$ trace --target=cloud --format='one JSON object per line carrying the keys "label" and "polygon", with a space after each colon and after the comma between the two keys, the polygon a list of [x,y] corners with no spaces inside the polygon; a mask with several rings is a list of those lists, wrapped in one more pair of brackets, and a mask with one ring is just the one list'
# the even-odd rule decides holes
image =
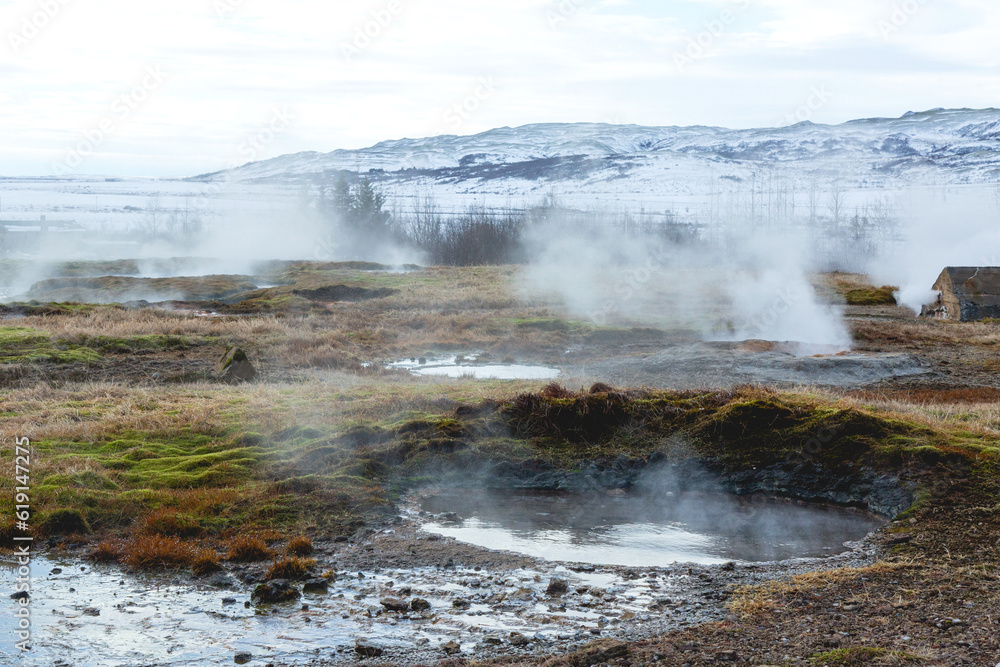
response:
{"label": "cloud", "polygon": [[[234,148],[276,104],[302,109],[295,125],[261,157],[296,151],[362,147],[385,139],[432,134],[448,106],[470,94],[481,76],[494,77],[499,83],[496,94],[462,125],[461,133],[545,121],[598,121],[616,117],[647,124],[705,124],[744,127],[773,124],[814,85],[829,85],[838,95],[814,120],[832,122],[938,106],[989,106],[997,95],[995,35],[1000,28],[1000,7],[982,0],[941,0],[923,5],[885,36],[879,22],[892,19],[895,1],[847,0],[834,4],[793,0],[512,0],[502,3],[470,3],[465,0],[382,0],[347,3],[313,0],[107,0],[99,4],[70,2],[16,54],[8,42],[37,8],[35,1],[0,2],[0,73],[7,102],[0,109],[0,128],[8,154],[0,158],[0,172],[8,174],[48,174],[52,157],[72,145],[149,64],[159,65],[171,73],[170,81],[124,126],[105,156],[80,168],[148,175],[181,176],[218,169],[233,159]],[[690,66],[679,72],[674,58],[709,30],[708,45]],[[726,11],[736,16],[717,34],[711,32]],[[170,137],[168,172],[161,158],[165,137]],[[115,161],[110,153],[129,154],[128,161]],[[132,156],[150,155],[146,165]],[[359,52],[346,58],[345,45]],[[218,2],[231,9],[220,16]]]}

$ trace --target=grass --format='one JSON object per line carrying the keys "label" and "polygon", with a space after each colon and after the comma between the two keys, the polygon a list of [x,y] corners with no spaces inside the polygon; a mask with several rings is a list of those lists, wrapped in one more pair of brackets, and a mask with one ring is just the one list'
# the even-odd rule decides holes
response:
{"label": "grass", "polygon": [[88,364],[96,362],[100,359],[100,353],[86,347],[55,340],[47,332],[25,327],[0,327],[0,364],[65,363],[75,363]]}
{"label": "grass", "polygon": [[289,555],[296,556],[307,556],[313,553],[314,549],[312,541],[308,538],[304,536],[298,536],[291,539],[286,547],[286,551]]}
{"label": "grass", "polygon": [[226,559],[232,562],[247,563],[264,561],[273,557],[273,552],[262,539],[248,536],[241,536],[231,540],[228,545],[228,551]]}
{"label": "grass", "polygon": [[163,278],[142,278],[123,276],[85,277],[68,277],[43,280],[33,285],[27,293],[28,298],[41,301],[91,303],[110,303],[142,300],[157,301],[188,301],[223,300],[256,289],[256,284],[244,276],[220,276]]}
{"label": "grass", "polygon": [[911,563],[905,562],[880,562],[872,566],[861,568],[845,568],[829,571],[812,572],[795,576],[786,581],[774,581],[759,585],[741,587],[735,590],[729,605],[730,610],[745,620],[751,620],[755,617],[772,613],[784,607],[786,598],[806,593],[821,592],[832,585],[848,581],[859,580],[872,575],[890,573],[911,568]]}
{"label": "grass", "polygon": [[297,580],[305,578],[309,572],[311,568],[315,567],[317,561],[293,557],[276,561],[270,566],[265,575],[266,580],[282,579],[291,580]]}
{"label": "grass", "polygon": [[898,288],[887,286],[869,289],[857,289],[848,291],[845,296],[847,304],[853,306],[870,306],[889,305],[894,306],[898,304],[894,293],[898,292]]}
{"label": "grass", "polygon": [[[601,393],[575,392],[556,386],[532,393],[533,383],[433,384],[375,379],[338,385],[312,383],[301,386],[150,388],[142,389],[101,385],[75,391],[39,387],[0,394],[0,412],[7,414],[0,437],[34,433],[33,482],[42,516],[75,509],[96,540],[125,532],[135,540],[223,541],[237,533],[285,536],[349,534],[365,523],[389,516],[394,498],[433,471],[464,470],[498,462],[545,461],[571,471],[586,462],[622,456],[640,459],[656,454],[675,459],[697,457],[729,470],[781,465],[817,432],[833,428],[838,436],[814,455],[813,462],[839,478],[853,476],[861,467],[921,478],[919,471],[942,468],[989,469],[1000,457],[994,431],[973,422],[952,422],[930,412],[900,413],[842,397],[746,388],[728,392],[605,391]],[[227,543],[229,560],[272,560],[274,553],[264,540],[242,536]],[[307,556],[307,538],[288,543],[289,556]],[[11,501],[0,497],[0,510]]]}

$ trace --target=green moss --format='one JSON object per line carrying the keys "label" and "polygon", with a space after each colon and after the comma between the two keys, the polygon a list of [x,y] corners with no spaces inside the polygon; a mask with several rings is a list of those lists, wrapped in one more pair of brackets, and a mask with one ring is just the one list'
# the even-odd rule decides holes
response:
{"label": "green moss", "polygon": [[81,363],[88,364],[97,362],[100,358],[100,353],[83,346],[69,344],[63,341],[53,342],[50,335],[46,332],[32,329],[16,327],[0,327],[0,363]]}
{"label": "green moss", "polygon": [[898,305],[894,294],[898,291],[898,287],[884,286],[879,288],[857,289],[848,290],[845,296],[848,305],[859,306]]}
{"label": "green moss", "polygon": [[79,510],[71,509],[60,509],[44,515],[41,520],[41,524],[46,533],[52,535],[60,535],[83,534],[89,533],[91,529],[88,523]]}

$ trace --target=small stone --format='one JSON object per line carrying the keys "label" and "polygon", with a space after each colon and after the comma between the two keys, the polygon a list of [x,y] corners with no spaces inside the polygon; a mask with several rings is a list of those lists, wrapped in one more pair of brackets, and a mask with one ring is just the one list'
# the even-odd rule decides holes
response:
{"label": "small stone", "polygon": [[453,655],[457,654],[461,652],[461,646],[453,640],[445,644],[444,644],[442,648],[445,653],[449,655]]}
{"label": "small stone", "polygon": [[546,590],[546,594],[550,596],[561,596],[567,594],[569,590],[568,584],[565,580],[557,578],[552,578]]}
{"label": "small stone", "polygon": [[409,607],[411,611],[420,612],[429,610],[432,606],[430,602],[424,599],[418,598],[414,598],[410,603]]}
{"label": "small stone", "polygon": [[99,609],[93,607],[89,607],[84,609],[82,613],[87,616],[98,617],[101,613]]}
{"label": "small stone", "polygon": [[729,650],[727,651],[723,651],[716,654],[716,660],[722,662],[735,662],[739,659],[738,655],[736,651]]}
{"label": "small stone", "polygon": [[309,579],[303,582],[303,591],[307,593],[326,593],[329,589],[329,583],[326,579],[320,578],[316,578],[312,579]]}
{"label": "small stone", "polygon": [[396,598],[385,598],[380,601],[381,605],[387,610],[393,612],[405,612],[409,610],[409,603],[403,600]]}
{"label": "small stone", "polygon": [[222,599],[222,605],[224,606],[228,606],[233,605],[237,603],[237,599],[232,597],[227,597]]}
{"label": "small stone", "polygon": [[30,599],[30,594],[26,591],[20,591],[10,595],[10,599],[17,600],[25,600]]}
{"label": "small stone", "polygon": [[251,599],[254,602],[260,604],[274,604],[298,599],[301,595],[297,589],[291,586],[287,580],[279,579],[257,585],[252,594]]}
{"label": "small stone", "polygon": [[452,606],[456,609],[463,610],[467,610],[471,608],[471,603],[469,600],[462,598],[453,601]]}
{"label": "small stone", "polygon": [[355,646],[355,652],[363,658],[373,658],[382,656],[385,650],[365,640],[357,640]]}
{"label": "small stone", "polygon": [[511,632],[509,636],[509,641],[512,646],[517,647],[523,647],[528,645],[530,641],[527,637],[522,634],[518,632]]}
{"label": "small stone", "polygon": [[243,651],[235,654],[234,659],[235,663],[241,665],[249,663],[253,657],[251,653]]}
{"label": "small stone", "polygon": [[55,568],[51,570],[50,574],[53,575],[57,575],[62,573],[63,572],[62,568]]}

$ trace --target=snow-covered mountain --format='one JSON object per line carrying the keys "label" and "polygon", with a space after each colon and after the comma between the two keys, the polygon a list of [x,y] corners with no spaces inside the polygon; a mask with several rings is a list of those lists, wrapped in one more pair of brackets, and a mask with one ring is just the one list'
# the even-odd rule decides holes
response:
{"label": "snow-covered mountain", "polygon": [[736,130],[714,127],[653,127],[600,124],[540,124],[498,129],[471,136],[445,136],[387,141],[365,149],[299,153],[248,164],[234,170],[200,176],[192,180],[234,180],[238,182],[314,182],[326,172],[341,171],[366,174],[395,196],[412,196],[504,198],[540,196],[551,193],[574,199],[610,197],[633,201],[690,196],[697,198],[725,187],[741,187],[760,180],[781,181],[800,189],[814,182],[824,187],[837,178],[846,189],[895,188],[912,185],[950,185],[1000,182],[1000,110],[939,109],[891,118],[862,119],[838,125],[820,125],[809,122],[779,128]]}

